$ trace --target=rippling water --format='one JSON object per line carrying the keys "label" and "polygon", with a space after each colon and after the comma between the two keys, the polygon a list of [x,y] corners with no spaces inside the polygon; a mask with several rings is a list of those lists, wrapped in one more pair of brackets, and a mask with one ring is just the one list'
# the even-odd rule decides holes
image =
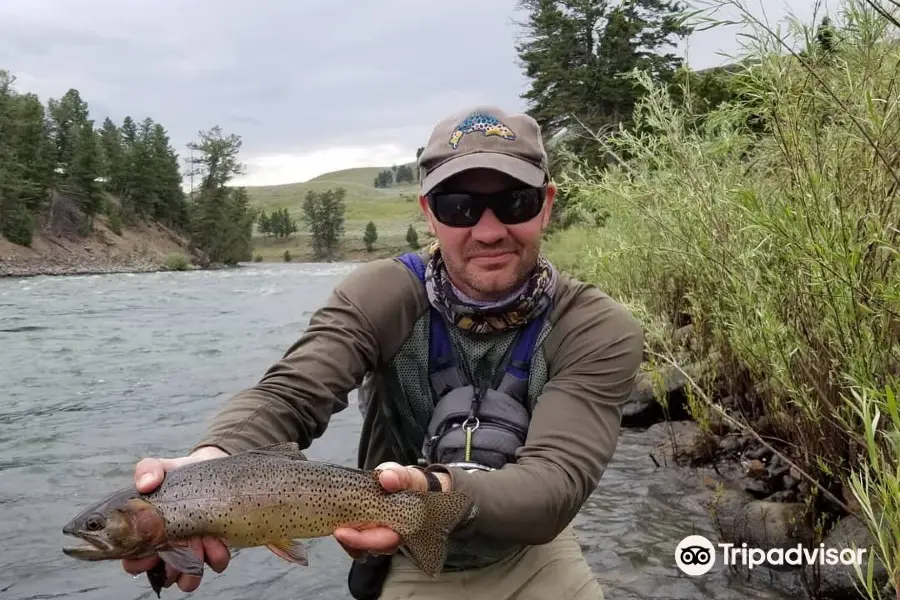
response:
{"label": "rippling water", "polygon": [[[6,393],[0,405],[0,599],[9,600],[72,598],[107,600],[155,598],[144,577],[134,581],[117,563],[84,564],[61,554],[62,526],[78,508],[130,482],[134,463],[146,455],[180,455],[188,451],[221,403],[231,394],[253,383],[305,328],[311,313],[352,266],[284,264],[247,267],[230,271],[16,279],[0,279],[0,388]],[[687,534],[712,531],[695,498],[672,473],[656,468],[648,455],[650,441],[639,431],[625,430],[610,468],[575,524],[607,599],[667,598],[764,599],[788,598],[774,593],[760,578],[729,577],[721,565],[705,576],[690,578],[678,572],[673,559],[674,546]],[[233,600],[249,598],[284,599],[350,598],[345,585],[349,559],[331,537],[310,541],[310,567],[302,568],[286,563],[263,548],[242,551],[222,575],[209,571],[194,597]],[[355,405],[334,417],[327,433],[306,453],[312,458],[354,465],[360,417]],[[164,598],[182,595],[175,588],[164,592]]]}

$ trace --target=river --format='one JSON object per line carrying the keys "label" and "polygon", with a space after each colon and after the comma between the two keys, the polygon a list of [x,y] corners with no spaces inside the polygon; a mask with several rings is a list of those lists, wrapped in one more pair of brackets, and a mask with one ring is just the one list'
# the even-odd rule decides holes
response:
{"label": "river", "polygon": [[[353,269],[353,265],[255,264],[232,270],[92,276],[0,279],[0,388],[6,393],[0,405],[0,599],[13,600],[62,598],[108,600],[155,598],[145,578],[134,580],[117,563],[83,563],[62,555],[62,526],[80,507],[129,482],[135,462],[145,455],[179,455],[187,451],[227,396],[255,382],[307,326],[309,317],[337,281]],[[694,532],[712,534],[708,521],[669,470],[657,469],[649,457],[649,443],[639,430],[624,430],[614,458],[599,487],[576,520],[577,531],[608,599],[689,598],[781,600],[761,577],[732,576],[719,564],[705,576],[689,578],[675,567],[673,553],[678,540]],[[202,586],[191,596],[218,600],[350,598],[345,585],[349,559],[331,537],[310,541],[310,567],[291,566],[263,548],[242,551],[222,575],[207,570]],[[334,417],[327,433],[308,450],[310,458],[354,465],[361,418],[355,403]],[[183,596],[175,587],[163,592],[163,599]]]}

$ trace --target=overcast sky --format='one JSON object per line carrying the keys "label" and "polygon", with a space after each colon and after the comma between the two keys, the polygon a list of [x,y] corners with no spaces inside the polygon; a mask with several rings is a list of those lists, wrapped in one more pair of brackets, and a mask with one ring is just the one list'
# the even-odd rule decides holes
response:
{"label": "overcast sky", "polygon": [[[520,97],[528,83],[516,58],[516,0],[95,0],[0,0],[0,66],[17,75],[17,90],[38,93],[42,99],[61,96],[70,86],[78,89],[99,124],[108,115],[118,123],[128,113],[138,120],[149,116],[166,127],[178,151],[201,130],[217,124],[243,138],[242,158],[249,170],[239,183],[254,185],[301,181],[330,170],[367,165],[386,165],[414,160],[416,147],[423,145],[435,121],[469,103],[492,103],[514,111],[526,108]],[[694,34],[686,51],[689,63],[698,68],[726,62],[719,54],[740,51],[735,28]],[[788,0],[764,0],[769,21],[784,19]],[[804,19],[811,17],[814,0],[790,0],[790,11]],[[747,0],[758,15],[761,0]]]}

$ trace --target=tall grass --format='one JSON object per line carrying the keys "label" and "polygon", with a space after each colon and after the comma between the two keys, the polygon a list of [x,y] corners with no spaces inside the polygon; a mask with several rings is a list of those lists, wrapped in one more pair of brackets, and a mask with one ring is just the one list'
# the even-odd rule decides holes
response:
{"label": "tall grass", "polygon": [[748,421],[765,414],[773,428],[767,435],[837,498],[857,498],[860,516],[878,539],[878,553],[897,585],[900,554],[900,419],[895,398],[900,370],[900,56],[897,28],[864,0],[845,0],[832,18],[838,28],[834,49],[815,46],[813,28],[793,21],[784,37],[757,21],[736,1],[718,2],[738,9],[752,30],[741,67],[730,80],[743,98],[704,115],[693,114],[690,99],[676,105],[665,89],[638,75],[648,92],[636,111],[636,126],[603,139],[614,165],[599,172],[574,163],[561,183],[583,209],[609,212],[609,219],[573,268],[634,308],[650,327],[651,352],[666,353],[669,330],[692,322],[699,354],[715,357],[720,394],[732,394]]}

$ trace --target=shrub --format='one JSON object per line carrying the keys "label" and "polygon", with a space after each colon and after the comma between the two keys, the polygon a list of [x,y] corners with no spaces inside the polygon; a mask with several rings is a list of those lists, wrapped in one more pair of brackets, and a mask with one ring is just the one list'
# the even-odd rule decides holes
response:
{"label": "shrub", "polygon": [[166,259],[165,266],[168,271],[185,271],[189,269],[189,264],[187,260],[183,255],[177,254],[172,254]]}
{"label": "shrub", "polygon": [[[836,497],[849,489],[864,509],[862,516],[879,542],[880,558],[896,574],[900,544],[900,421],[895,396],[900,376],[900,126],[900,45],[889,24],[862,0],[846,0],[834,46],[825,51],[813,41],[801,52],[784,54],[784,46],[797,46],[760,27],[748,56],[732,77],[741,97],[698,118],[685,103],[677,106],[664,88],[639,75],[648,92],[635,112],[636,126],[602,141],[617,163],[601,173],[575,164],[561,181],[571,200],[590,212],[610,215],[572,269],[629,305],[648,326],[649,355],[672,360],[671,330],[691,321],[701,353],[713,358],[724,391],[737,397],[748,421],[760,414],[768,415],[784,448],[794,448],[793,457]],[[795,27],[801,46],[815,38],[809,28]]]}

